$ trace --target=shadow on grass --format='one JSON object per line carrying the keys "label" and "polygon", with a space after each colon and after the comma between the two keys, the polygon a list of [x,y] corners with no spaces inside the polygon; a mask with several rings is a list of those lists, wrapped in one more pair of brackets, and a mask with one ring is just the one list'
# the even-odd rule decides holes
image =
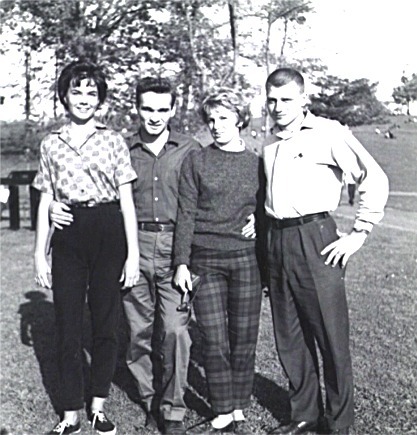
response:
{"label": "shadow on grass", "polygon": [[50,398],[54,410],[58,413],[60,412],[58,398],[59,394],[58,387],[58,372],[55,333],[55,316],[53,304],[46,300],[46,295],[39,291],[30,291],[24,294],[28,301],[20,305],[18,313],[20,316],[20,334],[22,344],[32,347],[38,361],[44,387]]}
{"label": "shadow on grass", "polygon": [[[59,398],[60,394],[59,387],[60,382],[59,378],[58,359],[56,336],[55,313],[53,303],[47,300],[45,293],[38,291],[30,291],[24,294],[28,301],[20,305],[18,312],[20,316],[20,335],[22,344],[33,348],[36,357],[38,361],[43,384],[46,392],[48,395],[55,412],[60,416],[63,412]],[[89,355],[91,355],[91,320],[89,310],[86,303],[85,307],[83,325],[83,361],[84,399],[87,404],[91,400],[90,379],[90,370]]]}
{"label": "shadow on grass", "polygon": [[189,386],[185,394],[185,401],[187,408],[194,411],[206,420],[214,417],[210,407],[207,402],[208,400],[208,393],[206,379],[203,373],[203,357],[201,340],[201,336],[196,321],[192,318],[189,325],[189,331],[192,343],[190,355],[190,361],[188,371],[188,384]]}
{"label": "shadow on grass", "polygon": [[288,391],[279,386],[274,382],[260,374],[256,372],[254,383],[254,390],[253,395],[257,398],[259,405],[269,411],[275,419],[280,422],[288,422],[290,419],[290,414],[291,412]]}

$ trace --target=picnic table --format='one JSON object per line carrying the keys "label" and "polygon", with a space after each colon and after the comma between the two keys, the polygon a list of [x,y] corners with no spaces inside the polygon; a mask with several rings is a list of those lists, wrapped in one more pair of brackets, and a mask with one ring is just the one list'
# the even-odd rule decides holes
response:
{"label": "picnic table", "polygon": [[0,185],[7,185],[10,193],[8,202],[9,208],[10,229],[17,230],[20,228],[20,207],[19,190],[20,186],[29,186],[30,216],[32,230],[36,229],[36,219],[37,211],[40,195],[39,191],[33,188],[31,184],[36,174],[37,170],[23,170],[21,171],[11,171],[7,177],[1,177]]}

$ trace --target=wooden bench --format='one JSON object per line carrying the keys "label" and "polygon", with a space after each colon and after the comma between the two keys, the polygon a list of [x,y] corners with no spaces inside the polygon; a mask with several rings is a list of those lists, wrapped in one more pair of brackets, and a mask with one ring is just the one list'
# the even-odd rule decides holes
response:
{"label": "wooden bench", "polygon": [[9,209],[10,229],[17,230],[20,228],[20,210],[19,191],[19,187],[29,185],[30,209],[31,228],[33,231],[36,227],[37,208],[39,203],[40,192],[32,187],[31,184],[35,176],[37,171],[33,170],[26,170],[22,171],[13,171],[6,177],[1,177],[0,184],[8,186],[10,192],[9,201]]}

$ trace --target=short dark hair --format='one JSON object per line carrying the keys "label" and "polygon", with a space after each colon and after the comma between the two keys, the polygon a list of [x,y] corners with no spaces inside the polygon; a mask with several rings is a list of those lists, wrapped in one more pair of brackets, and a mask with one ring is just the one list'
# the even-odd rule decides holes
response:
{"label": "short dark hair", "polygon": [[58,80],[58,95],[61,102],[67,110],[68,106],[65,100],[68,90],[71,85],[74,87],[78,87],[81,81],[85,79],[91,80],[97,85],[98,95],[100,105],[105,101],[107,93],[107,84],[105,76],[101,68],[94,64],[86,61],[74,61],[63,68]]}
{"label": "short dark hair", "polygon": [[173,108],[176,100],[176,93],[174,88],[172,84],[168,79],[159,77],[145,77],[138,80],[136,88],[136,107],[139,107],[140,103],[140,99],[141,95],[147,92],[152,92],[160,94],[171,94],[171,108]]}
{"label": "short dark hair", "polygon": [[249,125],[250,119],[250,111],[247,103],[240,92],[227,88],[221,88],[206,97],[203,101],[201,107],[200,112],[204,122],[207,124],[209,120],[210,110],[216,107],[224,107],[236,113],[238,119],[238,123],[241,123],[241,129],[245,128]]}
{"label": "short dark hair", "polygon": [[292,68],[278,68],[269,75],[266,81],[266,89],[268,90],[270,86],[279,87],[287,84],[291,82],[295,82],[299,87],[302,93],[304,92],[305,86],[304,78],[300,72]]}

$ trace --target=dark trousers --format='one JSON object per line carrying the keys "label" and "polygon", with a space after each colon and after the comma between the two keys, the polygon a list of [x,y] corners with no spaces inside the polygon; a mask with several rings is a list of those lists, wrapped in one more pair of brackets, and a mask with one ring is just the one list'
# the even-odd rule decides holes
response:
{"label": "dark trousers", "polygon": [[243,409],[249,406],[253,385],[256,344],[258,335],[261,301],[262,296],[259,272],[254,248],[229,252],[193,247],[192,256],[192,270],[202,276],[201,286],[194,300],[195,315],[202,337],[204,362],[209,394],[209,398],[214,414],[229,413],[236,409]]}
{"label": "dark trousers", "polygon": [[55,231],[52,240],[52,269],[53,295],[56,318],[59,366],[61,381],[62,406],[64,410],[75,410],[83,408],[84,400],[83,355],[82,341],[83,331],[83,319],[86,297],[91,314],[92,326],[91,371],[91,395],[99,397],[107,398],[117,361],[118,327],[121,283],[119,282],[126,257],[126,242],[122,216],[117,204],[112,204],[89,208],[72,208],[74,220],[70,226]]}
{"label": "dark trousers", "polygon": [[[127,357],[127,364],[136,381],[140,396],[147,411],[159,408],[165,420],[183,421],[186,410],[184,399],[184,394],[187,383],[187,378],[191,341],[188,330],[190,314],[176,311],[177,306],[181,303],[181,292],[173,286],[172,252],[173,232],[161,232],[139,231],[140,265],[140,275],[139,284],[126,294],[123,298],[124,309],[130,329],[130,342]],[[162,367],[162,379],[154,379],[158,373],[158,360]],[[161,392],[155,388],[159,381]]]}
{"label": "dark trousers", "polygon": [[315,347],[317,342],[323,361],[324,383],[326,391],[326,414],[330,428],[343,428],[353,424],[353,385],[351,361],[349,346],[349,323],[344,278],[344,269],[338,266],[333,268],[324,264],[325,257],[320,255],[321,249],[337,239],[336,225],[332,217],[284,229],[270,229],[269,242],[270,294],[277,350],[284,370],[289,380],[289,389],[292,413],[292,420],[299,421],[303,420],[312,421],[324,414],[319,381],[319,365]]}

